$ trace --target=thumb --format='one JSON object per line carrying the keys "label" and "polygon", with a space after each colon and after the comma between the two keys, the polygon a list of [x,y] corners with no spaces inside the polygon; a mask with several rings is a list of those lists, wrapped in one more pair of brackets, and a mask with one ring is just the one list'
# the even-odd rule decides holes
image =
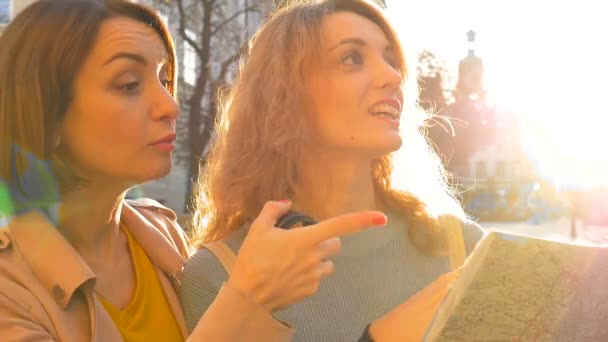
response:
{"label": "thumb", "polygon": [[279,218],[287,213],[291,207],[291,201],[287,200],[282,201],[270,201],[266,202],[259,215],[253,222],[250,228],[250,232],[260,231],[269,229],[274,228]]}

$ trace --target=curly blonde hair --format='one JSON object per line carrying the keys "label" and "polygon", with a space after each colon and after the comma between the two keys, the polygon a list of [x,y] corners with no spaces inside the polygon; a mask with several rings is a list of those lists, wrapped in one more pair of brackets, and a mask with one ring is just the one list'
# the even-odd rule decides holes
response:
{"label": "curly blonde hair", "polygon": [[[404,84],[405,108],[404,147],[394,153],[380,157],[373,161],[370,170],[376,192],[389,210],[400,212],[408,220],[409,236],[417,247],[426,254],[440,254],[439,230],[433,222],[435,216],[448,213],[464,217],[464,213],[447,185],[445,172],[440,161],[427,142],[424,126],[428,116],[417,107],[417,79],[407,71],[417,69],[406,63],[406,57],[396,34],[379,8],[372,3],[362,0],[297,0],[286,3],[275,12],[250,41],[248,53],[242,60],[236,81],[219,96],[220,107],[216,129],[217,135],[202,173],[196,185],[193,244],[197,247],[204,243],[219,240],[256,217],[266,201],[294,197],[297,181],[297,168],[311,136],[311,127],[303,113],[309,109],[310,103],[305,86],[307,72],[319,58],[318,53],[321,42],[321,23],[324,17],[332,13],[346,11],[358,14],[378,24],[397,53],[401,75],[406,75]],[[402,171],[394,166],[404,166]]]}

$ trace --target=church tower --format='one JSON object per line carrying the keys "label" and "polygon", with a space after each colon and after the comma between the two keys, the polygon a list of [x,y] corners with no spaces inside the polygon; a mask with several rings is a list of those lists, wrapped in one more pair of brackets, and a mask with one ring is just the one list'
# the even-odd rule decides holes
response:
{"label": "church tower", "polygon": [[476,33],[472,30],[467,31],[467,38],[469,47],[467,56],[459,62],[459,66],[458,81],[455,93],[457,101],[471,101],[475,102],[479,101],[484,102],[486,95],[483,83],[483,60],[475,55],[475,43]]}

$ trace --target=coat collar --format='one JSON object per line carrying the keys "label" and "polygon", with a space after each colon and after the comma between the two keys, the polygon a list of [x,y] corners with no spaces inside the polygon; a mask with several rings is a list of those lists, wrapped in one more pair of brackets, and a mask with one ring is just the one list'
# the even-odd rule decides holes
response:
{"label": "coat collar", "polygon": [[[11,242],[18,248],[35,275],[59,305],[65,308],[78,288],[88,281],[95,281],[96,276],[81,256],[62,235],[43,212],[36,210],[32,210],[26,213],[13,217],[8,226]],[[143,204],[136,202],[130,204],[125,201],[122,206],[121,220],[125,225],[148,255],[152,263],[169,276],[179,280],[187,256],[180,254],[179,249],[171,238],[166,217],[173,218],[176,214],[152,200]]]}
{"label": "coat collar", "polygon": [[175,230],[175,227],[168,227],[171,225],[170,220],[175,220],[175,214],[170,210],[151,200],[143,202],[142,201],[132,202],[123,202],[122,213],[121,220],[147,254],[153,264],[170,276],[181,276],[181,272],[186,261],[187,255],[180,254],[180,247],[175,242],[170,232],[171,229]]}
{"label": "coat collar", "polygon": [[19,250],[44,288],[48,291],[58,304],[65,308],[70,301],[75,291],[86,282],[95,279],[95,275],[79,254],[68,242],[51,222],[45,214],[37,210],[32,210],[26,213],[13,217],[9,225],[12,241]]}

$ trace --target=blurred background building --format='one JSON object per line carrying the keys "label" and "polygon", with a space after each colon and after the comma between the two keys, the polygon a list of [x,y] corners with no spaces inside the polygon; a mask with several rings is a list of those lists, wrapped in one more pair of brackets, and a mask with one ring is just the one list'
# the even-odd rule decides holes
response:
{"label": "blurred background building", "polygon": [[428,72],[437,68],[437,62],[428,59],[436,58],[427,52],[419,57],[425,75],[420,82],[421,92],[419,100],[422,106],[438,115],[431,125],[428,134],[444,164],[457,183],[458,190],[463,191],[463,204],[472,217],[488,220],[521,220],[530,218],[538,209],[538,196],[541,185],[548,186],[541,178],[530,155],[524,150],[520,133],[520,124],[516,113],[505,111],[489,103],[484,85],[484,59],[476,53],[475,42],[476,33],[471,30],[466,33],[468,48],[466,55],[460,60],[455,88],[447,95],[439,72]]}

